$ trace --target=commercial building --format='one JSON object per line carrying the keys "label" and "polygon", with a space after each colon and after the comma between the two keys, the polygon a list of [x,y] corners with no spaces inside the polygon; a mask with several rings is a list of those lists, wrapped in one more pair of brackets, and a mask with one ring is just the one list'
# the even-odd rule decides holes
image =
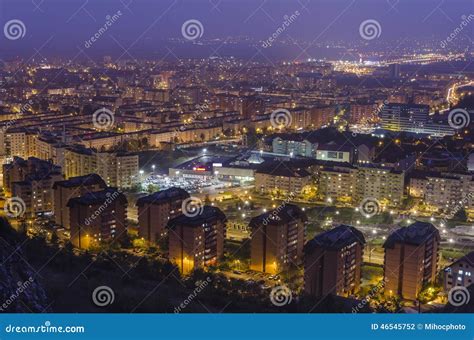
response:
{"label": "commercial building", "polygon": [[110,243],[124,237],[126,232],[126,220],[127,200],[124,194],[120,192],[115,188],[109,188],[99,191],[86,193],[82,196],[69,199],[67,206],[69,210],[71,234],[71,241],[74,246],[83,249],[87,249],[93,246],[97,246],[103,243]]}
{"label": "commercial building", "polygon": [[183,214],[176,217],[168,222],[169,248],[169,260],[178,266],[182,274],[187,274],[195,269],[217,264],[224,252],[224,242],[226,231],[226,224],[227,220],[225,215],[220,209],[210,206],[203,206],[198,209],[196,214],[189,216]]}
{"label": "commercial building", "polygon": [[253,218],[250,222],[249,226],[251,229],[251,269],[257,271],[274,274],[278,273],[292,266],[297,266],[301,264],[303,260],[303,250],[305,239],[305,224],[307,218],[303,211],[297,206],[290,204],[284,204],[276,209]]}
{"label": "commercial building", "polygon": [[435,226],[430,223],[420,222],[417,221],[409,226],[400,228],[394,231],[387,239],[384,244],[385,253],[384,266],[385,295],[388,296],[396,295],[409,300],[416,300],[424,285],[434,281],[437,273],[438,255],[440,236],[438,231]]}
{"label": "commercial building", "polygon": [[190,197],[189,193],[182,189],[174,187],[137,199],[138,210],[139,232],[139,236],[152,243],[156,242],[166,235],[166,226],[170,220],[178,216],[182,213],[182,209],[183,201]]}
{"label": "commercial building", "polygon": [[382,129],[393,131],[414,132],[423,133],[426,124],[428,123],[429,109],[428,105],[405,104],[395,103],[384,104],[380,113],[381,123]]}
{"label": "commercial building", "polygon": [[380,115],[381,128],[385,130],[391,131],[412,133],[419,134],[425,134],[440,137],[454,135],[455,131],[452,127],[445,123],[441,123],[436,120],[436,116],[430,116],[429,113],[430,109],[429,105],[410,104],[402,103],[391,103],[383,105]]}
{"label": "commercial building", "polygon": [[343,296],[348,296],[357,293],[360,287],[361,275],[361,269],[365,239],[362,233],[354,227],[345,225],[340,225],[315,237],[305,245],[304,252],[305,257],[304,264],[304,287],[305,293],[319,298],[331,294]]}

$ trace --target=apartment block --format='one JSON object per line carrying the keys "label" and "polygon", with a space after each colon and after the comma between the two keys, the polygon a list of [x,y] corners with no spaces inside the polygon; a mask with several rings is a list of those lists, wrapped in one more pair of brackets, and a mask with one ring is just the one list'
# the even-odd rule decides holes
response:
{"label": "apartment block", "polygon": [[115,188],[108,188],[103,190],[94,192],[89,192],[83,195],[69,199],[67,203],[67,208],[69,209],[71,241],[74,246],[83,249],[88,249],[94,246],[98,246],[103,243],[110,243],[124,237],[126,232],[126,220],[127,200],[124,194],[120,192]]}
{"label": "apartment block", "polygon": [[301,264],[303,260],[303,250],[305,239],[305,224],[307,218],[303,211],[296,205],[286,204],[273,210],[253,218],[250,222],[249,227],[252,231],[251,242],[251,269],[257,271],[274,274],[278,273],[292,266],[297,266]]}
{"label": "apartment block", "polygon": [[58,181],[53,184],[53,207],[55,222],[67,229],[70,229],[70,219],[69,210],[67,206],[69,199],[76,197],[82,196],[88,193],[93,192],[100,191],[108,187],[101,177],[96,174],[90,174],[83,176],[73,177],[66,180]]}
{"label": "apartment block", "polygon": [[262,193],[277,193],[283,195],[288,195],[292,194],[299,195],[306,186],[314,184],[311,174],[305,168],[293,168],[287,164],[278,163],[280,164],[272,164],[258,169],[255,174],[255,189]]}
{"label": "apartment block", "polygon": [[97,161],[96,160],[97,168],[96,173],[100,175],[109,186],[113,186],[122,189],[129,189],[139,182],[139,158],[138,154],[133,154],[110,152],[103,152],[99,153],[96,153]]}
{"label": "apartment block", "polygon": [[61,173],[61,167],[55,165],[50,162],[31,157],[25,160],[16,156],[12,163],[3,165],[3,175],[4,189],[7,195],[21,198],[24,202],[26,207],[25,212],[28,216],[33,216],[36,214],[53,211],[53,186],[54,182],[64,179]]}
{"label": "apartment block", "polygon": [[322,167],[317,170],[318,176],[318,198],[327,202],[340,201],[348,203],[352,203],[356,192],[357,169],[348,167]]}
{"label": "apartment block", "polygon": [[381,204],[389,206],[398,206],[403,202],[404,184],[405,175],[403,171],[398,171],[391,169],[372,167],[362,167],[358,167],[356,185],[356,199],[359,203],[366,198],[376,198]]}
{"label": "apartment block", "polygon": [[443,277],[444,291],[449,292],[452,288],[461,286],[466,288],[473,284],[474,276],[474,250],[468,254],[460,258],[456,261],[444,269],[443,273]]}
{"label": "apartment block", "polygon": [[88,149],[80,147],[70,147],[65,150],[64,158],[65,162],[64,173],[66,179],[73,177],[84,176],[92,173],[96,173],[97,169],[97,155],[92,149]]}
{"label": "apartment block", "polygon": [[306,294],[320,298],[332,294],[343,296],[353,295],[359,291],[361,278],[361,269],[365,239],[362,232],[351,226],[341,225],[316,236],[305,245],[304,252],[304,290]]}
{"label": "apartment block", "polygon": [[430,283],[434,282],[437,272],[437,268],[439,257],[438,253],[439,249],[440,235],[434,224],[417,221],[409,226],[400,228],[394,231],[387,239],[384,244],[385,253],[384,264],[385,295],[388,296],[396,295],[408,300],[416,300],[424,285]]}
{"label": "apartment block", "polygon": [[181,215],[183,202],[186,199],[190,197],[189,193],[180,188],[173,187],[138,199],[136,203],[138,207],[139,236],[150,242],[154,243],[156,242],[166,235],[166,225],[168,224],[169,220]]}
{"label": "apartment block", "polygon": [[226,224],[227,220],[225,215],[220,209],[210,206],[202,206],[197,216],[187,216],[183,214],[168,221],[169,247],[169,260],[178,266],[182,274],[187,274],[195,269],[215,265],[223,255],[224,251],[224,242],[226,231]]}

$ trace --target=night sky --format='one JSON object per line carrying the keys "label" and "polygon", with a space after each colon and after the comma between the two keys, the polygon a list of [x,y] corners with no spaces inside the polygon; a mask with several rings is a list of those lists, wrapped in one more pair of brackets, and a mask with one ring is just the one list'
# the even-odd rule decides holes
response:
{"label": "night sky", "polygon": [[[379,42],[402,38],[443,38],[461,23],[461,16],[474,13],[474,0],[291,0],[63,0],[2,0],[0,4],[0,17],[1,27],[11,19],[20,19],[26,25],[26,34],[22,39],[11,41],[1,35],[0,56],[7,59],[16,56],[29,57],[36,48],[39,52],[37,56],[74,56],[80,49],[84,49],[84,43],[105,24],[106,16],[121,11],[122,15],[86,53],[91,56],[124,54],[125,50],[133,56],[151,56],[165,49],[164,42],[172,38],[182,38],[181,27],[186,20],[193,19],[199,20],[204,27],[203,40],[241,36],[247,36],[253,39],[267,39],[283,22],[283,17],[299,11],[300,15],[285,31],[281,39],[297,40],[322,43],[329,41],[360,42],[359,26],[364,20],[375,19],[381,24],[382,30]],[[474,21],[464,31],[463,36],[474,37]]]}

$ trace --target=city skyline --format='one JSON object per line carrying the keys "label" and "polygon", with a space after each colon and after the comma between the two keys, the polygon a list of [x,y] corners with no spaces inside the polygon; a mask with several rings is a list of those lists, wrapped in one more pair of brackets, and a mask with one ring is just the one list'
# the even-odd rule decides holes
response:
{"label": "city skyline", "polygon": [[470,1],[417,0],[259,1],[215,0],[183,1],[107,0],[103,2],[37,0],[0,3],[0,172],[0,282],[0,311],[14,312],[97,313],[472,313],[474,309],[472,277],[474,242],[474,54],[472,47],[474,16]]}
{"label": "city skyline", "polygon": [[[107,55],[124,59],[177,58],[239,55],[245,59],[289,60],[354,58],[346,49],[355,47],[361,50],[397,53],[404,48],[416,50],[436,49],[447,52],[472,45],[472,26],[458,33],[452,43],[443,46],[442,42],[466,20],[471,21],[468,0],[442,1],[435,0],[399,1],[345,0],[329,2],[325,1],[206,1],[185,1],[169,0],[157,2],[143,0],[126,2],[106,1],[99,3],[76,0],[67,3],[55,1],[3,1],[0,19],[4,24],[10,20],[21,20],[25,31],[21,39],[10,41],[4,38],[0,53],[1,58],[60,58],[95,59]],[[197,40],[188,41],[182,34],[182,25],[191,20],[198,21],[202,29]],[[375,22],[376,36],[365,39],[360,34],[361,24],[367,21]],[[279,28],[283,28],[269,50],[261,47]],[[90,38],[99,32],[98,43],[90,43]]]}

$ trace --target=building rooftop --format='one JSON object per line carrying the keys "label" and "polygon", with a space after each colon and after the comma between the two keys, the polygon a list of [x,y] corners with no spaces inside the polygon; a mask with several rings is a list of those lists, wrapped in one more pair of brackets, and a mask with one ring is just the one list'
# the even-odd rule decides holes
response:
{"label": "building rooftop", "polygon": [[261,173],[275,176],[290,177],[307,177],[311,175],[306,169],[293,167],[289,162],[284,163],[282,162],[273,162],[267,163],[262,164],[262,166],[258,168],[257,173]]}
{"label": "building rooftop", "polygon": [[460,258],[454,262],[449,266],[447,267],[449,267],[457,263],[461,262],[465,262],[469,264],[473,267],[474,267],[474,251],[471,251],[470,253]]}
{"label": "building rooftop", "polygon": [[435,226],[430,223],[418,221],[407,227],[402,227],[396,230],[389,235],[383,246],[385,248],[393,248],[396,243],[402,243],[414,245],[420,245],[424,243],[431,238],[434,237],[438,240],[440,240],[439,232]]}
{"label": "building rooftop", "polygon": [[119,192],[117,188],[108,188],[102,191],[94,192],[90,192],[82,196],[69,199],[67,206],[71,207],[74,205],[97,205],[101,204],[112,203],[110,201],[119,201],[123,204],[127,204],[127,199],[123,193]]}
{"label": "building rooftop", "polygon": [[263,225],[282,225],[296,220],[300,220],[306,221],[307,217],[305,213],[298,206],[291,204],[285,204],[280,206],[280,207],[255,217],[250,221],[250,227],[260,227]]}
{"label": "building rooftop", "polygon": [[177,226],[200,227],[204,224],[209,223],[213,223],[216,221],[221,221],[226,222],[227,220],[226,216],[219,208],[211,206],[200,206],[196,205],[197,211],[192,214],[197,216],[187,216],[183,214],[169,221],[167,227],[171,229],[175,228]]}
{"label": "building rooftop", "polygon": [[145,204],[160,204],[171,200],[178,199],[185,199],[190,197],[189,193],[183,189],[176,187],[171,187],[171,188],[157,192],[153,193],[153,194],[142,197],[137,200],[137,206],[141,206]]}
{"label": "building rooftop", "polygon": [[338,250],[343,248],[355,242],[365,244],[365,239],[363,233],[354,227],[347,225],[339,225],[339,226],[315,236],[312,240],[308,241],[305,246],[305,252],[312,252],[316,248],[322,248],[334,250]]}
{"label": "building rooftop", "polygon": [[99,175],[95,174],[91,174],[87,175],[75,177],[72,177],[67,180],[59,181],[54,183],[53,188],[55,190],[58,186],[65,187],[69,188],[82,186],[87,185],[92,185],[97,184],[101,186],[102,188],[106,188],[107,186],[105,182]]}

